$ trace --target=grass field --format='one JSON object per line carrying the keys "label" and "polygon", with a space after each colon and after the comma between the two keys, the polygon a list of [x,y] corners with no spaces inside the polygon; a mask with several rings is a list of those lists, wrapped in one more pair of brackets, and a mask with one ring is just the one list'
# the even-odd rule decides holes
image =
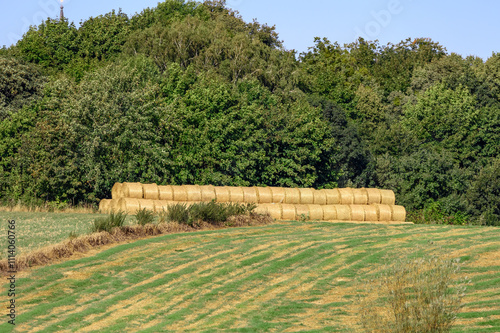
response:
{"label": "grass field", "polygon": [[[195,332],[296,332],[358,332],[358,296],[362,290],[364,281],[377,276],[385,264],[416,251],[429,253],[439,251],[452,258],[462,258],[464,272],[473,280],[464,299],[465,305],[454,328],[453,332],[500,332],[500,228],[405,225],[397,226],[288,222],[273,225],[167,235],[99,249],[73,259],[19,273],[18,284],[16,329],[21,332],[123,332],[127,331],[162,332],[188,331]],[[9,331],[11,327],[4,316],[0,331]],[[7,304],[6,292],[1,292],[0,304]],[[64,239],[69,231],[69,226],[61,234]]]}

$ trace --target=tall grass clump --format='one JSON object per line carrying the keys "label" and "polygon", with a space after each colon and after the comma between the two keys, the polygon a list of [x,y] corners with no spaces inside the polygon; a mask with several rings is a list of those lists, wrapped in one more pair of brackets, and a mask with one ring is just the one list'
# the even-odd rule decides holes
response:
{"label": "tall grass clump", "polygon": [[94,226],[93,224],[92,232],[99,232],[103,231],[110,232],[115,227],[122,227],[124,224],[127,214],[126,214],[122,212],[117,212],[119,213],[112,213],[105,217],[96,218],[94,221]]}
{"label": "tall grass clump", "polygon": [[256,206],[253,204],[225,203],[218,203],[214,201],[204,202],[194,204],[189,207],[189,224],[193,225],[192,224],[199,220],[207,222],[213,224],[226,222],[230,216],[244,215],[251,212]]}
{"label": "tall grass clump", "polygon": [[154,221],[154,214],[151,210],[143,209],[142,209],[137,212],[136,217],[137,223],[142,226],[146,225],[147,224],[152,224]]}
{"label": "tall grass clump", "polygon": [[449,332],[462,306],[461,301],[465,293],[465,280],[454,281],[460,270],[459,260],[442,259],[435,255],[429,257],[412,259],[408,258],[396,261],[391,267],[381,274],[380,279],[370,282],[367,286],[373,297],[365,297],[361,302],[360,321],[366,332],[429,333]]}
{"label": "tall grass clump", "polygon": [[166,219],[166,221],[171,222],[177,222],[181,224],[188,224],[189,219],[189,215],[188,208],[186,204],[178,203],[173,205],[169,205],[167,210],[165,214],[162,214],[162,216],[160,216],[160,219]]}

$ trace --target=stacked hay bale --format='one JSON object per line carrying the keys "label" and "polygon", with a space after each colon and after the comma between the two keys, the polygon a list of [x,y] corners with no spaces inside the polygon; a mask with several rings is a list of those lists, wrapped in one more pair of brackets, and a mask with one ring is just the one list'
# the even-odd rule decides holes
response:
{"label": "stacked hay bale", "polygon": [[100,204],[99,210],[105,213],[123,211],[130,214],[134,214],[141,209],[146,209],[156,212],[167,210],[169,206],[178,203],[191,204],[201,202],[209,202],[213,200],[223,203],[251,203],[257,205],[256,211],[262,213],[268,213],[274,218],[280,220],[354,221],[361,222],[404,222],[406,218],[406,211],[404,207],[395,205],[395,196],[393,191],[370,188],[362,188],[358,189],[346,188],[316,190],[311,188],[253,187],[183,185],[179,186],[171,185],[159,186],[155,184],[127,183],[116,183],[112,189],[112,199],[103,199]]}

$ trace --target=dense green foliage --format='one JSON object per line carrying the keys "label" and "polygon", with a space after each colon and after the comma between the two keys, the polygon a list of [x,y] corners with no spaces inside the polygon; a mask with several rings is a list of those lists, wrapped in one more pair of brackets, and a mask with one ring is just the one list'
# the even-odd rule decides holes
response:
{"label": "dense green foliage", "polygon": [[383,46],[363,39],[342,47],[319,37],[308,52],[299,55],[284,48],[274,28],[254,22],[246,23],[222,1],[195,2],[180,0],[168,0],[131,17],[119,11],[88,19],[78,27],[66,20],[48,19],[37,27],[32,27],[16,45],[0,52],[0,195],[2,201],[92,203],[109,195],[113,182],[136,181],[166,184],[260,185],[329,188],[340,186],[376,186],[395,190],[399,202],[411,210],[437,209],[442,216],[459,216],[485,224],[498,224],[500,220],[498,173],[500,153],[500,53],[494,54],[487,60],[450,54],[438,43],[422,39]]}

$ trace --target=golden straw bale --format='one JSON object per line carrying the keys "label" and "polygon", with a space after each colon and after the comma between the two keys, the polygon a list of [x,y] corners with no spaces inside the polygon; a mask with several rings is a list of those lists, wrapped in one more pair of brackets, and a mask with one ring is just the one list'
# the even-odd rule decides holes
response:
{"label": "golden straw bale", "polygon": [[300,190],[297,188],[285,188],[285,199],[284,203],[289,204],[300,204]]}
{"label": "golden straw bale", "polygon": [[403,222],[405,222],[406,218],[406,212],[405,207],[396,205],[391,205],[392,215],[392,221]]}
{"label": "golden straw bale", "polygon": [[281,220],[282,218],[282,209],[281,204],[265,203],[263,204],[258,204],[256,209],[255,210],[256,213],[264,214],[269,213],[272,218],[274,219]]}
{"label": "golden straw bale", "polygon": [[119,200],[121,199],[111,199],[109,206],[109,212],[112,213],[116,213],[120,211]]}
{"label": "golden straw bale", "polygon": [[374,205],[377,211],[378,222],[379,221],[392,221],[392,210],[390,205],[385,205],[377,204],[375,205]]}
{"label": "golden straw bale", "polygon": [[379,221],[378,218],[377,208],[375,206],[371,205],[366,205],[362,206],[365,212],[365,221],[369,221],[373,222],[375,221]]}
{"label": "golden straw bale", "polygon": [[112,199],[119,199],[123,197],[124,197],[123,189],[122,188],[123,184],[118,182],[114,184],[111,191],[112,193]]}
{"label": "golden straw bale", "polygon": [[312,205],[308,205],[309,209],[309,216],[310,220],[323,220],[323,205],[313,204]]}
{"label": "golden straw bale", "polygon": [[381,204],[391,205],[395,205],[395,195],[393,191],[391,190],[380,190],[381,194]]}
{"label": "golden straw bale", "polygon": [[327,203],[327,199],[326,192],[322,190],[318,190],[314,191],[314,202],[312,202],[316,205],[326,205]]}
{"label": "golden straw bale", "polygon": [[272,195],[272,202],[275,203],[284,203],[285,195],[285,188],[281,187],[268,187],[271,189]]}
{"label": "golden straw bale", "polygon": [[215,187],[215,191],[216,199],[217,202],[230,202],[230,195],[229,190],[227,187],[223,187],[217,186],[219,187]]}
{"label": "golden straw bale", "polygon": [[324,190],[320,190],[320,191],[325,193],[327,202],[326,204],[329,205],[336,205],[341,203],[340,193],[338,189],[322,189]]}
{"label": "golden straw bale", "polygon": [[244,196],[243,189],[240,187],[238,187],[228,186],[230,203],[231,202],[236,203],[243,203],[244,201]]}
{"label": "golden straw bale", "polygon": [[331,221],[336,220],[338,219],[337,214],[337,210],[335,205],[324,205],[322,206],[323,212],[323,220],[326,221]]}
{"label": "golden straw bale", "polygon": [[159,195],[159,199],[162,200],[171,201],[174,199],[173,194],[173,186],[169,185],[165,185],[167,186],[160,186],[158,187]]}
{"label": "golden straw bale", "polygon": [[350,205],[334,205],[335,209],[336,207],[337,216],[337,220],[346,221],[351,221],[351,210],[349,206]]}
{"label": "golden straw bale", "polygon": [[354,221],[365,221],[365,211],[362,205],[349,205],[349,206],[351,213],[351,220]]}
{"label": "golden straw bale", "polygon": [[285,220],[295,220],[297,219],[296,212],[296,205],[292,204],[281,204],[282,208],[282,219]]}
{"label": "golden straw bale", "polygon": [[154,212],[155,211],[154,200],[142,199],[143,200],[139,200],[140,208],[141,210],[144,209]]}
{"label": "golden straw bale", "polygon": [[361,205],[367,205],[368,201],[368,195],[365,188],[362,188],[358,189],[353,189],[354,204]]}
{"label": "golden straw bale", "polygon": [[188,201],[188,197],[186,189],[184,186],[172,186],[173,197],[173,201],[181,201],[183,202]]}
{"label": "golden straw bale", "polygon": [[204,186],[200,186],[201,196],[201,201],[205,202],[209,202],[216,199],[215,188],[214,186],[210,185],[202,185]]}
{"label": "golden straw bale", "polygon": [[121,198],[119,202],[120,211],[121,211],[128,214],[136,214],[137,212],[140,208],[140,204],[139,199],[133,198]]}
{"label": "golden straw bale", "polygon": [[243,198],[245,203],[258,203],[257,189],[254,187],[244,187],[242,188],[243,192]]}
{"label": "golden straw bale", "polygon": [[301,188],[299,189],[300,195],[300,203],[303,204],[313,204],[314,202],[314,194],[315,190],[311,188]]}
{"label": "golden straw bale", "polygon": [[157,184],[142,184],[143,191],[143,195],[144,199],[154,200],[158,200],[159,198],[159,192]]}
{"label": "golden straw bale", "polygon": [[368,204],[380,204],[381,202],[381,193],[379,189],[373,188],[367,188],[364,190],[366,190],[368,198]]}
{"label": "golden straw bale", "polygon": [[167,211],[169,201],[159,200],[154,200],[154,211],[155,213],[159,213],[163,211]]}
{"label": "golden straw bale", "polygon": [[198,202],[202,200],[200,185],[183,185],[184,188],[186,192],[187,198],[186,202],[187,201],[198,201]]}
{"label": "golden straw bale", "polygon": [[258,199],[259,204],[260,203],[272,203],[272,192],[270,188],[268,187],[256,187]]}
{"label": "golden straw bale", "polygon": [[310,220],[310,214],[309,207],[308,205],[298,204],[300,205],[295,205],[296,213],[296,218],[300,220],[302,219],[309,220]]}
{"label": "golden straw bale", "polygon": [[99,211],[102,213],[110,213],[110,211],[111,199],[102,199],[99,204]]}
{"label": "golden straw bale", "polygon": [[354,204],[354,198],[353,189],[351,188],[339,188],[338,190],[340,194],[340,204],[349,205]]}
{"label": "golden straw bale", "polygon": [[124,193],[124,197],[129,198],[142,199],[143,197],[143,191],[142,184],[140,183],[123,183],[122,188]]}

